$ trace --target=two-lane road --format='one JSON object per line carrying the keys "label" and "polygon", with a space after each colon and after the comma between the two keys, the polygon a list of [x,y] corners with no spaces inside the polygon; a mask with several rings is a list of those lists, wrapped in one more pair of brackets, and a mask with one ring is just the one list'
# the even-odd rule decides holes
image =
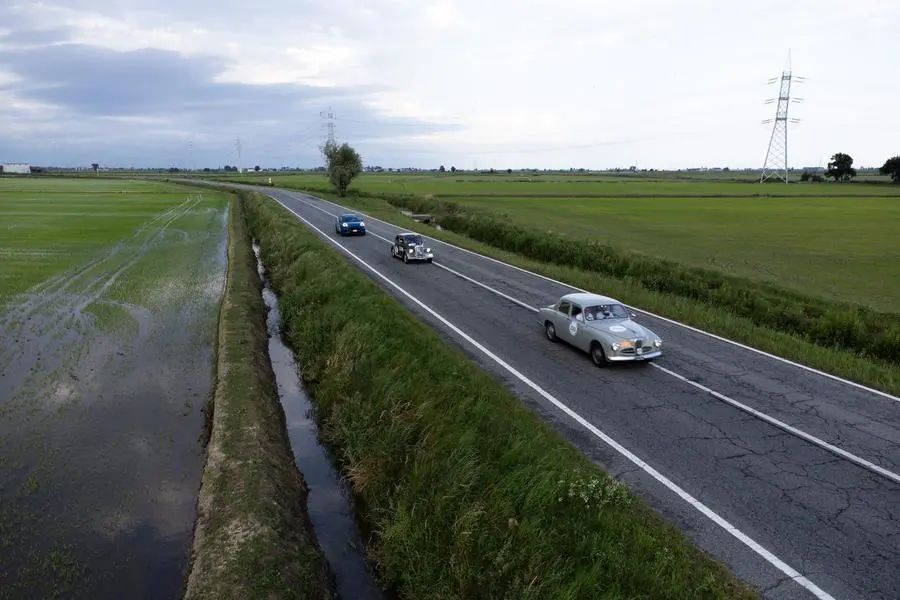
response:
{"label": "two-lane road", "polygon": [[368,236],[343,239],[333,234],[334,215],[351,210],[301,193],[261,188],[307,225],[352,255],[351,261],[434,329],[451,340],[559,430],[584,453],[629,486],[703,548],[721,558],[739,576],[762,590],[766,598],[900,598],[900,483],[900,404],[895,398],[838,380],[645,313],[638,318],[664,337],[666,354],[655,364],[620,365],[598,370],[585,355],[547,340],[536,320],[535,307],[546,305],[573,288],[432,239],[436,264],[407,265],[389,256],[388,242],[400,229],[387,223],[367,218]]}

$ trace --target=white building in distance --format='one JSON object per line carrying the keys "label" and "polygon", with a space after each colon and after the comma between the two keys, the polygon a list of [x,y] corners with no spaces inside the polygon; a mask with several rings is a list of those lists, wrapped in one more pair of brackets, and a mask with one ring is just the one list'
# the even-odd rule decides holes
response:
{"label": "white building in distance", "polygon": [[30,174],[31,171],[29,163],[4,163],[0,165],[0,172],[5,173],[26,174]]}

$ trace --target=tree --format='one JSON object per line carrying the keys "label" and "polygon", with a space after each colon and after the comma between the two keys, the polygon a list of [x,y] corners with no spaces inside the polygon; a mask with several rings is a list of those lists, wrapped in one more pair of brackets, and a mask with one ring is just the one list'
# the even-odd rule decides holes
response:
{"label": "tree", "polygon": [[99,163],[91,163],[91,166],[94,171],[98,171],[100,166]]}
{"label": "tree", "polygon": [[339,146],[333,141],[328,141],[321,148],[326,161],[326,170],[329,179],[339,196],[344,196],[352,180],[361,173],[363,167],[361,158],[357,151],[345,142]]}
{"label": "tree", "polygon": [[255,173],[256,172],[259,172],[261,169],[262,168],[258,165],[257,164],[254,168]]}
{"label": "tree", "polygon": [[512,174],[512,170],[511,168],[507,168],[507,174]]}
{"label": "tree", "polygon": [[888,159],[880,169],[880,173],[883,175],[889,175],[894,183],[900,183],[900,155]]}
{"label": "tree", "polygon": [[457,170],[455,166],[451,166],[450,170],[452,172],[450,173],[455,173]]}
{"label": "tree", "polygon": [[825,175],[841,182],[848,181],[857,174],[857,170],[852,167],[853,159],[850,155],[842,153],[837,153],[831,157],[831,162],[828,163]]}
{"label": "tree", "polygon": [[442,165],[439,167],[439,171],[440,173],[444,173],[446,170],[444,165]]}

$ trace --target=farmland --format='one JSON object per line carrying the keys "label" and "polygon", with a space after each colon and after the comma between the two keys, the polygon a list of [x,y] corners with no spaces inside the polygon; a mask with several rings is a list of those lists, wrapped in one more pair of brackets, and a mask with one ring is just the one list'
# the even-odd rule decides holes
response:
{"label": "farmland", "polygon": [[226,194],[156,183],[107,180],[25,179],[0,179],[0,398],[0,541],[0,598],[36,595],[43,597],[174,596],[181,587],[187,562],[202,465],[203,407],[211,390],[216,319],[225,273]]}
{"label": "farmland", "polygon": [[[900,302],[900,186],[865,184],[759,184],[739,182],[656,180],[641,177],[555,176],[540,177],[530,184],[520,175],[477,176],[463,175],[426,176],[381,174],[360,176],[351,188],[365,195],[433,195],[471,211],[489,214],[528,229],[554,232],[579,241],[590,240],[616,248],[767,283],[831,300],[864,304],[876,310],[897,312]],[[273,176],[273,185],[327,192],[328,184],[322,175]],[[239,179],[251,183],[257,176],[245,175]]]}

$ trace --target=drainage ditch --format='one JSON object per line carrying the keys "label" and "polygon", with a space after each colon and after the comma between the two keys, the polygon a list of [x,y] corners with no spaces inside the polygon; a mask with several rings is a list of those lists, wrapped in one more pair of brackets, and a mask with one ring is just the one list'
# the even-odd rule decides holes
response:
{"label": "drainage ditch", "polygon": [[258,271],[263,284],[262,296],[267,308],[268,351],[285,417],[287,432],[297,467],[308,488],[307,510],[319,544],[325,556],[334,579],[337,596],[345,600],[384,600],[388,597],[379,588],[364,558],[362,540],[356,522],[351,493],[334,467],[329,452],[318,441],[316,424],[312,417],[313,407],[300,382],[298,366],[291,351],[281,340],[282,328],[277,296],[270,287],[260,256],[259,244],[254,241],[253,246]]}

